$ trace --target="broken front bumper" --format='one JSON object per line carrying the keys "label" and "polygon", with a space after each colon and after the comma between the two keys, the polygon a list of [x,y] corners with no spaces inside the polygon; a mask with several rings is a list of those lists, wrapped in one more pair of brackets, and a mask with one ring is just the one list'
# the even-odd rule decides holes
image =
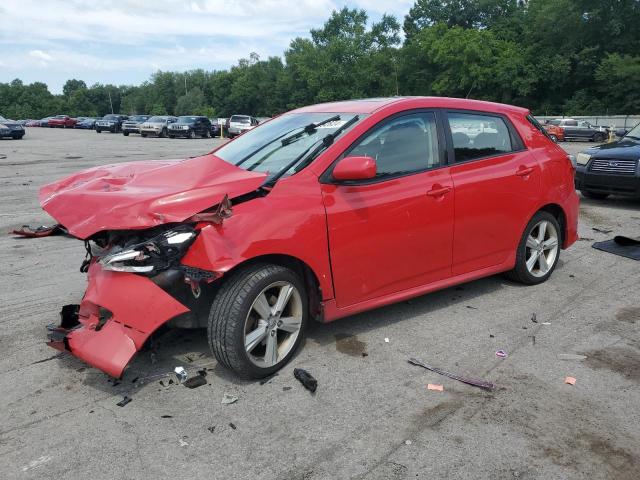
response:
{"label": "broken front bumper", "polygon": [[135,353],[140,350],[150,335],[160,326],[178,315],[188,312],[188,308],[179,302],[157,285],[150,278],[130,273],[104,271],[98,263],[93,263],[88,270],[88,286],[83,299],[79,306],[65,306],[61,313],[62,320],[60,326],[48,325],[48,344],[56,349],[69,352],[80,359],[114,377],[119,378]]}

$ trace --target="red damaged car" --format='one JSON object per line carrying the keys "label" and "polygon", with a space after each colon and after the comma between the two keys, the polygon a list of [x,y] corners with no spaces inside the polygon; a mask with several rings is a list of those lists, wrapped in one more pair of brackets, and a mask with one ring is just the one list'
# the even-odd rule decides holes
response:
{"label": "red damaged car", "polygon": [[322,104],[291,111],[259,126],[206,155],[184,160],[139,162],[97,167],[41,188],[41,206],[87,246],[87,258],[81,268],[88,273],[88,287],[80,304],[63,307],[61,326],[49,326],[49,343],[118,378],[134,355],[159,326],[206,327],[209,344],[218,362],[245,377],[265,377],[282,367],[293,355],[310,320],[325,322],[503,271],[524,284],[537,284],[548,279],[557,264],[561,248],[567,248],[577,240],[578,198],[574,189],[574,170],[567,154],[551,141],[526,109],[472,100],[426,97],[377,99]]}
{"label": "red damaged car", "polygon": [[77,119],[69,117],[68,115],[56,115],[55,117],[51,117],[47,125],[51,128],[72,128],[77,124]]}

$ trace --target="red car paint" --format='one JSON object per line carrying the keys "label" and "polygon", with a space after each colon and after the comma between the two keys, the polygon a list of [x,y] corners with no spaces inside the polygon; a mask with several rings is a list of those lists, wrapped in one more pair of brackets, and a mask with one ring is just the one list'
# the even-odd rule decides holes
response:
{"label": "red car paint", "polygon": [[[573,186],[573,170],[566,154],[528,121],[526,109],[480,101],[424,97],[341,102],[306,107],[293,112],[363,113],[368,115],[326,149],[306,169],[278,181],[268,194],[234,204],[232,215],[221,223],[198,222],[199,234],[180,264],[216,273],[217,281],[225,281],[225,274],[245,262],[265,255],[295,258],[308,267],[318,286],[321,321],[328,321],[513,268],[517,243],[531,217],[543,207],[559,208],[564,218],[563,249],[577,241],[578,198]],[[214,153],[185,161],[140,162],[95,168],[41,188],[40,197],[43,207],[76,237],[85,239],[102,230],[142,229],[166,223],[187,221],[192,215],[215,207],[226,193],[232,199],[252,192],[262,184],[266,174],[246,171],[218,159]],[[527,148],[519,151],[461,163],[449,163],[431,170],[371,184],[344,185],[320,182],[320,177],[357,138],[391,115],[416,109],[451,109],[500,114],[509,120]],[[106,272],[94,262],[89,271],[89,287],[80,308],[80,328],[70,330],[65,340],[71,353],[114,376],[120,375],[134,353],[158,326],[189,309],[147,278],[131,273]],[[98,305],[114,313],[100,330],[96,330]]]}
{"label": "red car paint", "polygon": [[77,122],[77,120],[68,116],[58,116],[50,118],[48,125],[51,128],[57,127],[60,128],[73,128]]}

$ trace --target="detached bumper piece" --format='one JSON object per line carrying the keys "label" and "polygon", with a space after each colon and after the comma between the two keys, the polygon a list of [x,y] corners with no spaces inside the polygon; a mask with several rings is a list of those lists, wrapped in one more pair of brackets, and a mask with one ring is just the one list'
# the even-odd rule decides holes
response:
{"label": "detached bumper piece", "polygon": [[160,326],[176,316],[188,312],[187,308],[146,277],[130,273],[104,271],[98,263],[93,263],[88,270],[89,285],[80,305],[66,305],[61,312],[61,325],[48,325],[48,345],[59,350],[67,351],[78,358],[114,377],[119,378],[132,358],[142,347],[150,335]]}

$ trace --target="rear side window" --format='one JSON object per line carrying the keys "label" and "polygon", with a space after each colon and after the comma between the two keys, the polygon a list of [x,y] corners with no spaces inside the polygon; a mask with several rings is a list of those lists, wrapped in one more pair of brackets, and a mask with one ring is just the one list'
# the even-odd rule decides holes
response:
{"label": "rear side window", "polygon": [[464,161],[511,152],[519,148],[513,146],[511,135],[505,122],[501,117],[478,114],[473,114],[449,112],[447,116],[454,148],[456,162]]}
{"label": "rear side window", "polygon": [[387,177],[425,170],[439,165],[439,161],[436,124],[435,115],[430,111],[400,116],[375,128],[360,141],[348,152],[348,156],[368,156],[376,159],[377,177]]}

